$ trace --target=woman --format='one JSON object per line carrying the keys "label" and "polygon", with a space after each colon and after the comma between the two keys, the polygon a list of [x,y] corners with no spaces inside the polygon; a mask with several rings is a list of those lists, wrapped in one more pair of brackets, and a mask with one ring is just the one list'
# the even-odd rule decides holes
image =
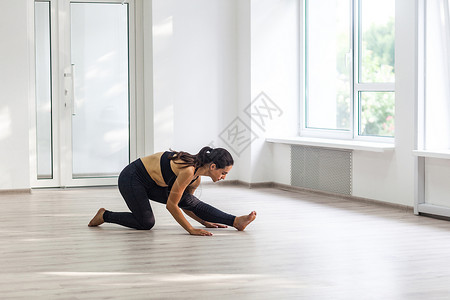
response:
{"label": "woman", "polygon": [[149,230],[155,225],[155,219],[148,199],[163,203],[178,223],[191,235],[211,236],[210,232],[192,227],[182,213],[181,209],[189,216],[208,228],[225,228],[227,224],[241,231],[256,218],[256,212],[254,211],[247,215],[237,217],[223,212],[201,201],[193,195],[201,180],[201,176],[208,176],[215,182],[225,179],[232,167],[234,162],[230,153],[222,148],[203,147],[196,156],[185,152],[161,152],[138,159],[129,165],[121,172],[118,182],[119,190],[131,212],[111,212],[101,207],[88,226],[92,227],[100,225],[106,222],[142,230]]}

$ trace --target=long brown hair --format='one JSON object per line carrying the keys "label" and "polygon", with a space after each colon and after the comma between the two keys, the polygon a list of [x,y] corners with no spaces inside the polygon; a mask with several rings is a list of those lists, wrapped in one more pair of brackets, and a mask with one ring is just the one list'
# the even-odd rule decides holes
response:
{"label": "long brown hair", "polygon": [[[222,169],[228,166],[231,166],[235,163],[231,155],[226,149],[222,148],[213,148],[206,146],[201,149],[195,156],[187,152],[179,151],[181,152],[173,151],[173,154],[168,158],[174,161],[174,163],[185,165],[184,167],[193,166],[197,169],[205,165],[210,163],[214,163],[217,167],[217,168]],[[183,162],[176,162],[175,159],[179,159]]]}

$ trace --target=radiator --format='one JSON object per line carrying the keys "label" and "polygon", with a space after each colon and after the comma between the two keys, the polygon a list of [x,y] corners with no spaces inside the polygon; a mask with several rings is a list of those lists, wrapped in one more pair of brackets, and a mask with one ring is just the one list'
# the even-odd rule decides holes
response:
{"label": "radiator", "polygon": [[291,185],[298,187],[327,192],[346,195],[351,195],[352,191],[352,151],[348,150],[339,150],[315,147],[291,145]]}

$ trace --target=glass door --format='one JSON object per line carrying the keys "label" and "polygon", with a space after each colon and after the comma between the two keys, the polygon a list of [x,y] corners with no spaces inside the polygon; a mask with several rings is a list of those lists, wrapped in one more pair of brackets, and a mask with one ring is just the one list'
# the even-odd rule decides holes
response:
{"label": "glass door", "polygon": [[[117,177],[120,172],[135,156],[135,143],[130,140],[130,130],[134,130],[131,111],[134,106],[134,96],[131,77],[134,60],[132,53],[133,35],[130,17],[132,1],[76,1],[61,0],[57,1],[36,1],[36,24],[48,24],[48,26],[36,26],[36,67],[37,115],[36,119],[37,139],[37,174],[35,186],[71,186],[112,185],[117,184]],[[53,97],[47,96],[49,90],[47,81],[37,80],[44,75],[48,78],[57,77],[60,81],[53,81],[59,89],[54,88]],[[48,36],[49,43],[37,35],[52,31],[48,27],[56,23],[60,26],[59,33]],[[48,109],[41,112],[41,106],[48,107],[58,111],[58,116],[49,117]],[[58,66],[57,70],[48,71],[48,63],[41,57],[45,57]],[[45,45],[59,45],[59,52],[46,49]],[[52,5],[57,14],[45,13]],[[50,22],[42,21],[48,17]],[[39,67],[43,63],[47,68]]]}
{"label": "glass door", "polygon": [[72,168],[71,181],[87,181],[82,179],[95,179],[107,182],[110,177],[115,179],[120,172],[129,162],[130,153],[129,140],[129,88],[128,5],[119,3],[88,3],[72,2],[70,6],[71,18],[71,48],[70,77],[73,81],[72,87],[73,97],[71,116],[71,136]]}

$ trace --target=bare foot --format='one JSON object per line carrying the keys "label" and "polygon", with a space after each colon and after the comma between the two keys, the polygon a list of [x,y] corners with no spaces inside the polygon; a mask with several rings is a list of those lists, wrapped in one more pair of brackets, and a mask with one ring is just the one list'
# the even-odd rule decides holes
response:
{"label": "bare foot", "polygon": [[253,210],[250,214],[238,217],[236,217],[233,225],[237,230],[242,231],[256,218],[256,212],[254,211]]}
{"label": "bare foot", "polygon": [[106,210],[105,208],[100,208],[97,213],[92,219],[89,223],[88,226],[90,227],[94,227],[100,225],[104,223],[103,215]]}

